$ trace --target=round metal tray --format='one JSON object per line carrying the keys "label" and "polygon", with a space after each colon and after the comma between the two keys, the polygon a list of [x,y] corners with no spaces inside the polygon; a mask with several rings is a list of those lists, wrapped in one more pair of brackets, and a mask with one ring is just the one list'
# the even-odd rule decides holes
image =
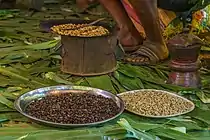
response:
{"label": "round metal tray", "polygon": [[146,91],[162,92],[168,94],[170,94],[177,97],[181,98],[186,101],[192,104],[192,109],[191,107],[188,111],[181,113],[170,115],[161,116],[145,115],[139,113],[131,110],[127,109],[125,105],[125,110],[126,110],[137,115],[145,117],[154,118],[166,118],[173,117],[181,115],[186,114],[194,110],[195,106],[194,103],[187,99],[174,93],[161,90],[149,89],[143,89],[141,90],[136,90],[125,92],[118,94],[118,97],[122,96],[120,95],[129,94],[133,94],[138,92],[138,94],[142,94],[140,93]]}
{"label": "round metal tray", "polygon": [[[124,109],[124,103],[120,98],[109,92],[102,90],[94,88],[89,87],[77,86],[61,85],[63,86],[54,86],[37,89],[29,92],[22,95],[15,101],[14,105],[17,111],[28,118],[40,124],[48,125],[48,126],[64,128],[72,127],[91,126],[102,124],[115,119],[123,113]],[[98,95],[100,95],[107,98],[111,98],[117,105],[120,109],[119,113],[113,117],[106,120],[92,123],[80,124],[68,124],[56,123],[43,120],[39,119],[29,115],[25,112],[27,106],[33,101],[41,98],[51,94],[59,94],[66,93],[66,91],[68,92],[85,93],[83,94],[88,93]]]}

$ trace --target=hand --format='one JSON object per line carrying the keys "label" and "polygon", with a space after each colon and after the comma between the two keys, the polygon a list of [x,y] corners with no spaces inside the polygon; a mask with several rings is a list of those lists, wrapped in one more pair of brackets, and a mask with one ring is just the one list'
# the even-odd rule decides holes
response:
{"label": "hand", "polygon": [[97,0],[76,0],[76,2],[79,8],[83,9],[83,10],[87,9],[89,4],[93,3]]}

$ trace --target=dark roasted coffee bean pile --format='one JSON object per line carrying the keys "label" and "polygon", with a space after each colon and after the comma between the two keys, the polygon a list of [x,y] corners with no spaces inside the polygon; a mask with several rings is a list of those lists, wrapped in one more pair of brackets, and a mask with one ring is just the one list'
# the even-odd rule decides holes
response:
{"label": "dark roasted coffee bean pile", "polygon": [[103,96],[96,95],[83,93],[63,93],[65,94],[53,95],[49,95],[39,100],[33,101],[35,102],[30,103],[26,109],[26,112],[30,115],[36,118],[52,122],[67,124],[78,124],[91,123],[105,120],[110,118],[114,116],[119,113],[120,110],[116,103],[111,99],[103,97]]}

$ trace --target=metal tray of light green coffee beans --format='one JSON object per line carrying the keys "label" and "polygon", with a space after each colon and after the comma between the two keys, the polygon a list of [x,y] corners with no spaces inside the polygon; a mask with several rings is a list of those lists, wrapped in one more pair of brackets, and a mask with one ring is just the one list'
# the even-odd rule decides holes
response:
{"label": "metal tray of light green coffee beans", "polygon": [[164,118],[173,117],[181,115],[186,114],[194,110],[195,106],[194,103],[187,99],[174,93],[166,91],[161,90],[149,89],[144,89],[140,90],[136,90],[125,92],[118,94],[118,96],[124,101],[125,105],[125,110],[140,116],[152,118]]}
{"label": "metal tray of light green coffee beans", "polygon": [[[34,90],[26,93],[17,98],[14,104],[16,110],[26,117],[37,123],[49,126],[63,128],[79,127],[84,126],[93,126],[108,122],[109,121],[113,120],[120,116],[120,114],[122,114],[124,110],[124,102],[117,96],[107,91],[90,87],[78,86],[62,85],[60,86],[56,86],[46,87]],[[89,94],[98,95],[102,97],[108,98],[108,99],[113,101],[119,109],[117,113],[114,116],[107,119],[101,120],[103,121],[99,121],[88,123],[81,123],[77,124],[71,123],[59,123],[45,120],[41,119],[38,118],[28,114],[26,110],[26,109],[28,106],[29,105],[35,101],[45,98],[48,95],[59,95],[64,94],[67,92],[72,93],[85,94]],[[51,103],[53,104],[49,106],[52,108],[55,104]],[[100,109],[100,106],[97,106],[95,107]],[[61,117],[63,117],[67,116],[65,113],[65,115]],[[50,112],[50,110],[46,110],[49,112]],[[66,112],[72,112],[70,111],[66,110],[68,111]],[[64,102],[63,105],[65,105]],[[43,108],[43,106],[40,107]],[[111,108],[107,109],[110,110],[110,109]],[[44,112],[46,111],[44,110],[43,110]],[[66,102],[66,97],[65,100]]]}

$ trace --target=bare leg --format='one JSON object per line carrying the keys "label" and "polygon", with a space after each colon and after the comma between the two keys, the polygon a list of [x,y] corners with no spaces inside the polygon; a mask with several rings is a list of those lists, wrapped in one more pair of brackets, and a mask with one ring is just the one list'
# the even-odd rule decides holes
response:
{"label": "bare leg", "polygon": [[[143,26],[146,31],[146,34],[148,39],[142,46],[141,44],[143,40],[143,37],[141,37],[139,32],[136,29],[126,12],[120,0],[99,0],[99,1],[107,10],[112,16],[117,23],[120,29],[119,36],[120,41],[124,48],[128,46],[135,48],[136,51],[132,53],[127,53],[124,59],[127,62],[137,65],[156,63],[168,57],[168,51],[164,42],[160,29],[157,5],[157,1],[155,0],[130,0],[130,1],[143,25]],[[139,49],[137,51],[136,49],[138,45]]]}
{"label": "bare leg", "polygon": [[157,0],[129,0],[132,5],[134,8],[144,28],[147,38],[147,39],[150,43],[151,41],[153,45],[149,45],[145,47],[148,47],[157,54],[157,56],[161,59],[165,59],[168,55],[168,51],[163,38],[160,27],[158,11],[157,4]]}
{"label": "bare leg", "polygon": [[143,40],[143,38],[139,33],[133,24],[126,12],[120,0],[99,0],[99,1],[107,10],[112,16],[117,23],[120,29],[118,36],[119,36],[119,39],[122,45],[128,47],[128,46],[132,47],[137,45],[142,44]]}

